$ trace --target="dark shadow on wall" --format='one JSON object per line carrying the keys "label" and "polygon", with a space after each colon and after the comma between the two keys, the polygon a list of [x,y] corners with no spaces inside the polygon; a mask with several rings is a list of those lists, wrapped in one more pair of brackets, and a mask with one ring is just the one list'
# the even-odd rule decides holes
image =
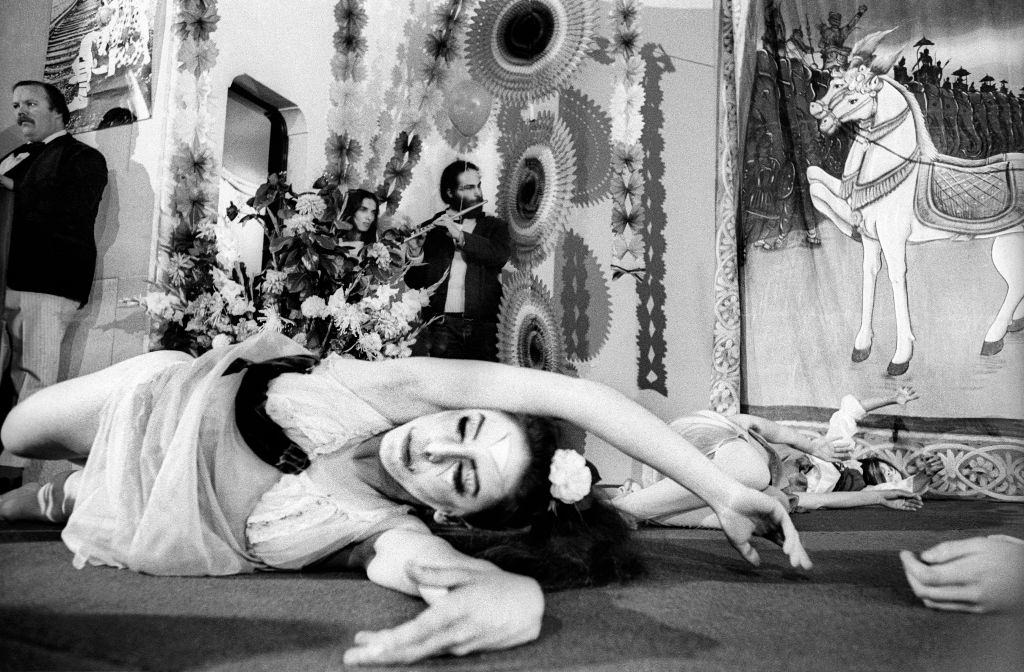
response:
{"label": "dark shadow on wall", "polygon": [[[79,317],[69,330],[63,345],[60,375],[63,379],[99,369],[112,363],[116,330],[126,327],[115,322],[120,283],[135,277],[145,277],[148,267],[148,244],[140,246],[123,239],[123,235],[132,235],[141,230],[149,237],[155,196],[148,171],[143,165],[132,159],[140,130],[137,122],[97,130],[96,145],[107,160],[108,183],[98,210],[95,228],[97,248],[97,264],[90,301],[80,312]],[[120,253],[114,258],[109,258],[112,250]]]}

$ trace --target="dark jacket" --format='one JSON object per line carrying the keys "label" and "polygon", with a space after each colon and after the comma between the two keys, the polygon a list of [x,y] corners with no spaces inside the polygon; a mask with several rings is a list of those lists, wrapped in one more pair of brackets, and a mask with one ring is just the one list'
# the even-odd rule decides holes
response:
{"label": "dark jacket", "polygon": [[[511,251],[508,225],[501,219],[487,215],[478,217],[473,233],[464,233],[465,242],[462,252],[467,266],[465,282],[465,317],[492,322],[496,322],[502,294],[500,271],[510,257]],[[437,282],[449,268],[456,248],[444,227],[437,227],[427,234],[424,243],[424,264],[410,268],[406,273],[405,280],[411,288],[424,288]],[[447,277],[432,295],[427,316],[443,313],[447,294],[448,282]],[[442,213],[437,213],[430,221],[437,219]]]}
{"label": "dark jacket", "polygon": [[65,297],[84,305],[88,300],[95,270],[97,253],[94,235],[94,225],[100,200],[107,182],[107,167],[102,153],[67,135],[63,135],[46,144],[34,157],[20,179],[15,179],[12,229],[7,268],[7,285],[10,289],[50,294]]}

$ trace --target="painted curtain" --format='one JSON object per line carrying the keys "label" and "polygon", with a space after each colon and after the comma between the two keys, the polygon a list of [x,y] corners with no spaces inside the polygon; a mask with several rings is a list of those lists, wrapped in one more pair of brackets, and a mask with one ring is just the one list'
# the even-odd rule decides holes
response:
{"label": "painted curtain", "polygon": [[[737,222],[743,345],[741,406],[750,412],[820,428],[845,393],[862,398],[891,396],[901,384],[914,386],[922,397],[904,407],[890,407],[865,420],[862,449],[888,452],[902,459],[922,450],[941,454],[946,468],[932,489],[951,495],[1024,500],[1024,303],[1024,123],[1024,3],[959,0],[865,4],[836,0],[752,0],[733,15],[737,26],[740,122],[738,126]],[[824,95],[834,72],[845,72],[856,43],[873,32],[892,29],[877,51],[901,49],[885,74],[921,112],[907,116],[935,146],[935,156],[907,145],[885,150],[902,119],[875,117],[860,125],[845,122],[831,136],[821,133],[812,101]],[[905,194],[946,215],[942,229],[924,227],[930,242],[893,245],[906,259],[907,310],[913,342],[897,351],[897,301],[901,286],[890,284],[886,254],[874,282],[865,273],[864,251],[876,249],[864,236],[857,208]],[[844,231],[825,215],[813,188],[854,169],[846,164],[858,134],[873,151],[890,151],[893,168],[885,180],[848,182],[845,202],[854,206]],[[893,201],[878,222],[878,229],[908,227],[914,204]],[[920,176],[916,189],[898,189],[901,179]]]}

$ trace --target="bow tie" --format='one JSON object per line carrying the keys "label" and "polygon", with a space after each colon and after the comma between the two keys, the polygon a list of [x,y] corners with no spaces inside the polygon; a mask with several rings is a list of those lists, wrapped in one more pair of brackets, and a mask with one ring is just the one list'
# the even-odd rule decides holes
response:
{"label": "bow tie", "polygon": [[6,174],[24,160],[35,154],[43,147],[43,143],[34,142],[30,142],[19,147],[5,158],[0,164],[0,174]]}

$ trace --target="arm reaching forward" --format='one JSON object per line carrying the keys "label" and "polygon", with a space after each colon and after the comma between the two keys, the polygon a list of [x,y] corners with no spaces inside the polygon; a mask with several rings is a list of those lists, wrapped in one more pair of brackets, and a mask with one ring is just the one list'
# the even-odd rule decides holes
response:
{"label": "arm reaching forward", "polygon": [[355,634],[354,645],[343,654],[345,665],[410,663],[427,657],[446,654],[463,655],[476,651],[510,648],[533,640],[539,636],[545,601],[539,585],[532,579],[500,570],[491,563],[463,555],[425,529],[400,528],[387,531],[362,545],[356,552],[365,565],[368,578],[380,585],[423,597],[428,608],[413,619],[396,627],[375,632],[363,631]]}

